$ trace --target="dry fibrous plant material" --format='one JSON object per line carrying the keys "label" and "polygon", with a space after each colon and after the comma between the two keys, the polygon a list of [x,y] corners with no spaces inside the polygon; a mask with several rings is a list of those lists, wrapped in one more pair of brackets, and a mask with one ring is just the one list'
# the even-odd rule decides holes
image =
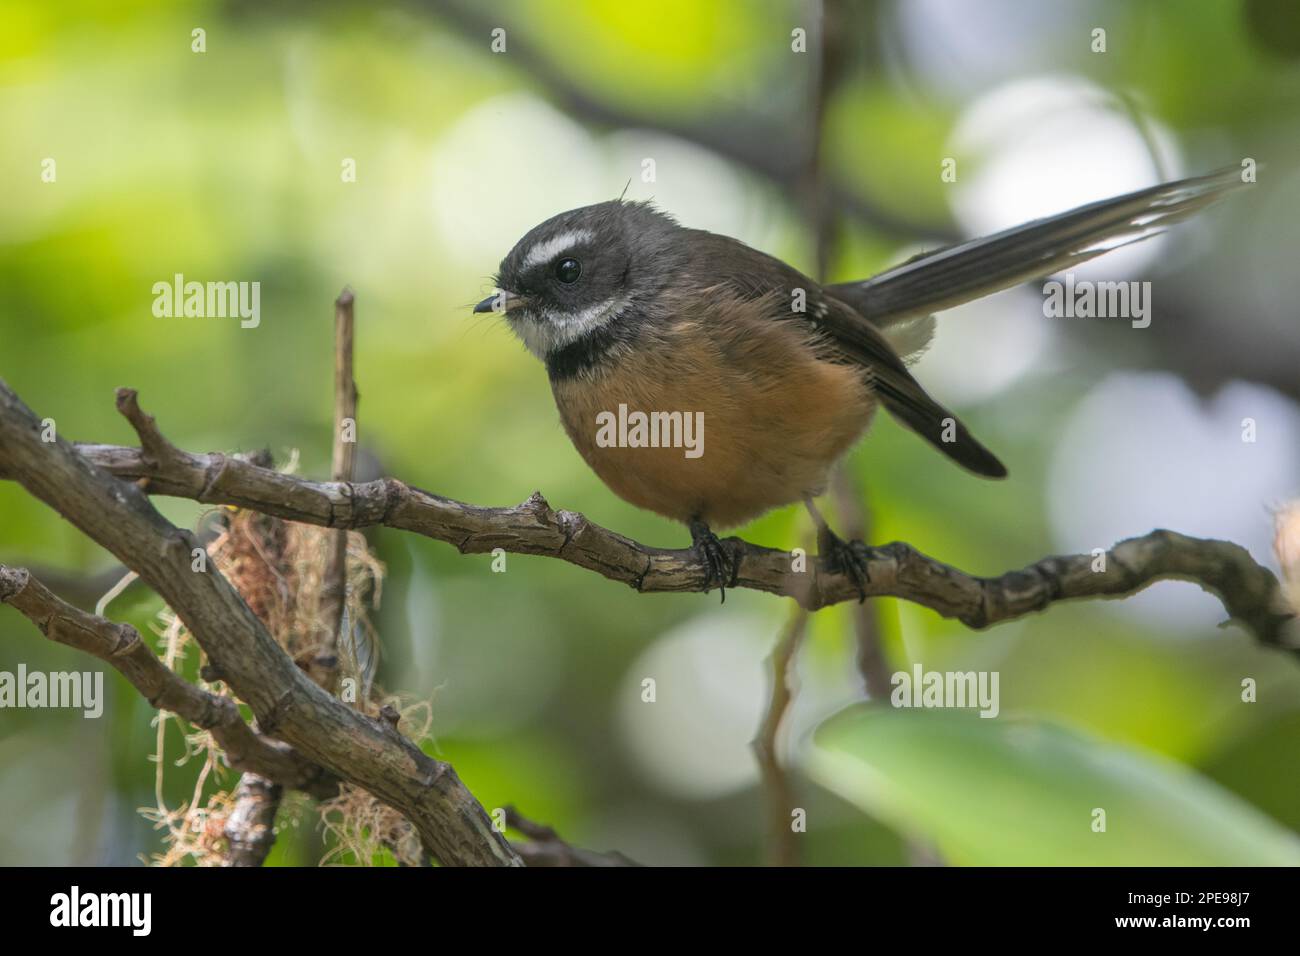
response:
{"label": "dry fibrous plant material", "polygon": [[219,568],[301,669],[316,677],[323,668],[339,667],[342,678],[356,680],[360,689],[375,667],[379,645],[367,613],[368,606],[378,606],[382,594],[383,566],[371,553],[363,535],[354,531],[348,534],[348,551],[345,620],[338,661],[326,653],[332,644],[332,624],[321,615],[326,559],[326,540],[334,531],[286,521],[249,511],[232,511],[225,530],[208,548]]}
{"label": "dry fibrous plant material", "polygon": [[[207,545],[206,554],[299,667],[319,682],[336,678],[342,698],[372,716],[395,699],[379,697],[372,683],[381,645],[367,613],[380,602],[385,570],[360,532],[348,532],[346,597],[343,627],[335,654],[332,627],[321,614],[330,529],[286,521],[244,509],[224,509],[220,514],[221,532]],[[225,865],[228,846],[224,831],[234,807],[236,778],[230,774],[219,748],[207,731],[195,731],[179,717],[161,712],[157,718],[155,805],[140,812],[164,832],[165,850],[150,858],[155,865]],[[400,862],[418,866],[424,858],[418,837],[406,819],[359,787],[344,785],[338,797],[320,804],[324,829],[335,841],[322,863],[351,854],[359,862],[369,862],[384,847]],[[162,609],[157,629],[163,662],[174,671],[182,667],[194,641],[184,625],[169,607]],[[168,807],[163,792],[168,765],[199,764],[192,796],[175,808]],[[426,701],[404,707],[404,730],[418,741],[428,735],[432,712]],[[167,728],[172,720],[180,727],[183,752],[180,758],[169,762],[166,756]],[[219,676],[200,667],[198,684],[213,693],[231,696]]]}
{"label": "dry fibrous plant material", "polygon": [[[417,831],[404,816],[360,787],[344,783],[337,797],[320,803],[318,809],[326,832],[332,839],[333,845],[322,858],[321,865],[373,865],[384,861],[389,856],[401,866],[423,866],[428,862]],[[364,704],[367,713],[378,715],[385,706],[401,715],[398,722],[404,733],[418,741],[431,738],[432,708],[430,701],[406,701],[390,696],[386,701],[370,698]]]}

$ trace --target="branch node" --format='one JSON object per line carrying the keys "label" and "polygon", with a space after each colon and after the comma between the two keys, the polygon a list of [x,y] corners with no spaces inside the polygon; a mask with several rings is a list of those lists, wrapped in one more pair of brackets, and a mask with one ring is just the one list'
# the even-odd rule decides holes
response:
{"label": "branch node", "polygon": [[410,489],[404,482],[395,478],[384,478],[382,482],[385,500],[382,517],[380,523],[386,525],[390,523],[394,512],[400,503],[409,495]]}
{"label": "branch node", "polygon": [[379,712],[379,716],[387,727],[396,733],[401,719],[401,715],[397,708],[391,703],[385,703]]}
{"label": "branch node", "polygon": [[263,734],[274,735],[284,717],[293,706],[294,702],[292,689],[286,688],[277,698],[273,705],[264,716],[258,715],[258,726]]}
{"label": "branch node", "polygon": [[141,446],[146,456],[160,466],[177,456],[177,449],[168,442],[156,425],[154,417],[144,412],[138,402],[138,393],[134,388],[119,387],[116,391],[116,408],[129,422],[141,442]]}
{"label": "branch node", "polygon": [[[225,454],[218,452],[212,454],[211,460],[204,469],[203,475],[204,483],[197,496],[197,500],[204,503],[209,503],[208,499],[214,488],[225,472],[228,466],[229,460]],[[269,460],[269,452],[265,452],[266,456]],[[261,467],[269,467],[269,464]]]}
{"label": "branch node", "polygon": [[117,624],[116,628],[118,636],[117,645],[111,652],[112,656],[125,656],[133,652],[137,646],[143,643],[141,636],[136,628],[128,624]]}
{"label": "branch node", "polygon": [[[569,547],[580,532],[586,521],[585,516],[572,511],[562,510],[554,513],[555,522],[563,534],[563,542],[558,550],[561,554]],[[645,572],[643,571],[638,580],[644,578]],[[647,558],[647,571],[649,567],[649,562]]]}
{"label": "branch node", "polygon": [[543,521],[548,523],[554,519],[551,507],[540,491],[534,491],[525,502],[521,504],[520,508],[535,515]]}
{"label": "branch node", "polygon": [[638,593],[642,593],[645,580],[653,565],[653,558],[649,555],[645,555],[645,564],[641,572],[629,583]]}
{"label": "branch node", "polygon": [[22,592],[27,587],[30,577],[26,569],[0,566],[0,602],[7,602]]}

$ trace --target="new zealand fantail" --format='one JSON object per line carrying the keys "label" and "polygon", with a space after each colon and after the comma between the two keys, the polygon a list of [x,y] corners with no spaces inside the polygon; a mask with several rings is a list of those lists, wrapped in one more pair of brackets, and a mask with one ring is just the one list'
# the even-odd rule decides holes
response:
{"label": "new zealand fantail", "polygon": [[615,493],[631,503],[687,524],[709,575],[704,586],[735,584],[735,560],[711,530],[741,524],[772,508],[803,500],[817,524],[823,557],[863,585],[866,549],[834,536],[812,502],[826,487],[829,471],[865,431],[879,405],[945,455],[978,476],[1001,479],[1008,473],[1003,464],[915,380],[906,363],[925,349],[934,331],[933,313],[1084,262],[1123,242],[1140,239],[1199,210],[1242,181],[1236,169],[1214,174],[1159,185],[915,257],[871,279],[823,286],[781,261],[725,236],[684,227],[646,202],[609,201],[562,213],[530,230],[501,262],[496,293],[475,306],[474,312],[501,311],[527,348],[545,363],[564,427],[583,458]]}

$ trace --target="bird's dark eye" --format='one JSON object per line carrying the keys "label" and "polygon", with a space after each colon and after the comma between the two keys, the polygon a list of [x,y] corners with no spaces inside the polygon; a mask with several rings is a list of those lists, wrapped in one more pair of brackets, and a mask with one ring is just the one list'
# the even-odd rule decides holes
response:
{"label": "bird's dark eye", "polygon": [[569,285],[577,280],[581,274],[581,264],[575,259],[570,257],[560,260],[555,267],[555,275],[558,280]]}

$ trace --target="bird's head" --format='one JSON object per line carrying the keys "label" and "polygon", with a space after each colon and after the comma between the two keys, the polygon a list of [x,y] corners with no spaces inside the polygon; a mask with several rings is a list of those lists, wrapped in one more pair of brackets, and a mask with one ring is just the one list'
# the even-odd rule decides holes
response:
{"label": "bird's head", "polygon": [[575,209],[553,217],[530,230],[502,261],[495,283],[498,291],[475,306],[475,313],[501,312],[529,350],[543,360],[587,335],[614,326],[640,300],[648,298],[664,286],[675,262],[675,251],[680,245],[671,239],[681,229],[671,218],[647,203],[616,200]]}

